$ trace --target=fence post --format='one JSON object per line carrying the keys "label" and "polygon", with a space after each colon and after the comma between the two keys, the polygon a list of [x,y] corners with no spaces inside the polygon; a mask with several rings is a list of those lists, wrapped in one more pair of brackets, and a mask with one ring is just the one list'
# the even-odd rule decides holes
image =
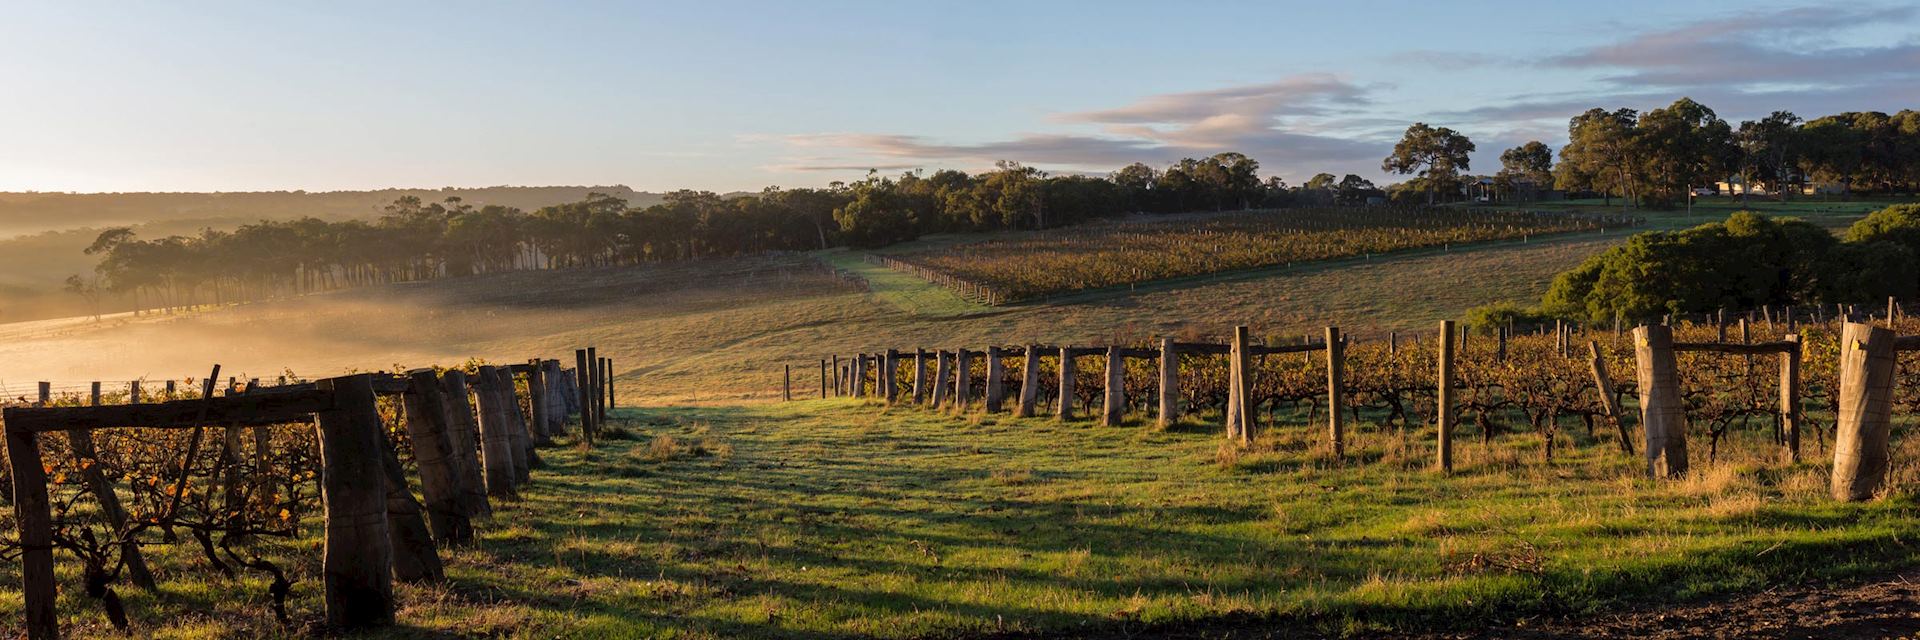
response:
{"label": "fence post", "polygon": [[37,434],[8,428],[5,432],[9,464],[13,470],[14,502],[22,567],[22,587],[24,598],[24,618],[27,637],[35,639],[53,639],[59,636],[57,609],[57,586],[54,569],[51,507]]}
{"label": "fence post", "polygon": [[51,405],[51,387],[50,382],[43,381],[38,383],[38,406],[45,407]]}
{"label": "fence post", "polygon": [[559,360],[548,359],[541,361],[542,375],[547,391],[547,410],[545,418],[548,435],[563,435],[567,434],[566,423],[567,412],[565,408],[567,398],[572,395],[567,391]]}
{"label": "fence post", "polygon": [[1333,450],[1333,455],[1337,458],[1344,456],[1344,345],[1340,330],[1330,326],[1325,329],[1326,351],[1328,375],[1328,401],[1329,435]]}
{"label": "fence post", "polygon": [[1178,355],[1172,337],[1163,337],[1160,341],[1159,376],[1159,393],[1158,426],[1163,429],[1169,427],[1179,417],[1178,396],[1179,391],[1178,378]]}
{"label": "fence post", "polygon": [[1437,466],[1444,473],[1452,473],[1452,434],[1456,420],[1454,394],[1455,378],[1454,363],[1456,346],[1453,320],[1442,320],[1438,338],[1436,384]]}
{"label": "fence post", "polygon": [[1074,384],[1076,375],[1074,357],[1071,347],[1063,346],[1059,348],[1058,385],[1058,398],[1056,418],[1061,421],[1066,421],[1072,419],[1075,396]]}
{"label": "fence post", "polygon": [[347,629],[387,626],[394,622],[393,549],[389,533],[387,476],[382,467],[382,427],[369,374],[361,374],[319,381],[318,388],[335,393],[334,407],[317,415],[326,523],[324,553],[324,598],[327,625]]}
{"label": "fence post", "polygon": [[1636,371],[1649,477],[1678,477],[1684,475],[1688,468],[1684,409],[1681,401],[1671,327],[1666,325],[1645,325],[1634,329],[1636,352]]}
{"label": "fence post", "polygon": [[602,386],[597,419],[603,423],[608,414],[614,406],[614,382],[612,372],[611,358],[600,358],[597,372]]}
{"label": "fence post", "polygon": [[444,372],[440,386],[441,409],[446,416],[448,441],[451,454],[457,459],[455,480],[460,503],[470,516],[490,516],[492,512],[486,486],[483,465],[478,455],[479,442],[478,426],[466,374],[457,368]]}
{"label": "fence post", "polygon": [[1623,420],[1622,411],[1614,392],[1614,386],[1596,340],[1588,340],[1590,356],[1589,361],[1590,371],[1605,417],[1612,422],[1618,432],[1622,452],[1630,456],[1634,453],[1628,430]]}
{"label": "fence post", "polygon": [[1230,386],[1227,413],[1227,435],[1243,444],[1252,442],[1254,419],[1250,410],[1252,390],[1251,360],[1248,327],[1243,325],[1235,327],[1229,355]]}
{"label": "fence post", "polygon": [[996,346],[989,346],[986,351],[986,387],[984,391],[984,408],[987,413],[997,413],[1002,410],[1004,401],[1004,365],[1000,348]]}
{"label": "fence post", "polygon": [[831,356],[831,368],[833,392],[836,398],[844,395],[843,386],[841,382],[841,373],[840,356],[836,354]]}
{"label": "fence post", "polygon": [[1118,426],[1123,422],[1125,403],[1124,372],[1125,368],[1123,350],[1119,345],[1108,346],[1106,358],[1106,378],[1102,419],[1102,426]]}
{"label": "fence post", "polygon": [[1797,464],[1800,460],[1800,429],[1803,417],[1801,402],[1801,379],[1800,372],[1803,355],[1801,337],[1797,334],[1786,334],[1783,339],[1790,344],[1789,350],[1780,355],[1780,406],[1788,464]]}
{"label": "fence post", "polygon": [[852,397],[859,398],[865,397],[865,367],[867,357],[865,353],[859,353],[854,356],[850,362],[851,372],[850,380]]}
{"label": "fence post", "polygon": [[893,404],[898,398],[897,386],[897,371],[899,359],[899,352],[892,348],[885,350],[878,381],[884,388],[883,397],[888,404]]}
{"label": "fence post", "polygon": [[965,412],[971,399],[971,381],[970,372],[974,353],[965,348],[961,348],[956,351],[955,360],[955,407],[957,411]]}
{"label": "fence post", "polygon": [[[517,498],[514,463],[510,438],[507,411],[498,388],[498,377],[493,366],[481,366],[472,383],[479,406],[479,417],[481,444],[480,449],[486,487],[489,496],[506,499]],[[584,411],[593,411],[591,400]]]}
{"label": "fence post", "polygon": [[1039,369],[1040,356],[1038,345],[1028,344],[1025,348],[1023,362],[1023,381],[1017,411],[1017,417],[1028,418],[1035,416],[1038,395]]}
{"label": "fence post", "polygon": [[456,479],[460,476],[459,460],[449,439],[449,427],[438,379],[433,369],[415,369],[407,372],[408,388],[403,397],[406,427],[414,448],[429,525],[435,539],[448,544],[464,544],[472,540],[472,528],[468,512],[461,503]]}
{"label": "fence post", "polygon": [[1841,378],[1831,491],[1835,500],[1858,501],[1870,499],[1883,484],[1889,461],[1888,447],[1896,360],[1894,345],[1895,336],[1890,329],[1850,321],[1843,327],[1841,363]]}
{"label": "fence post", "polygon": [[913,403],[917,405],[927,403],[927,370],[926,363],[927,351],[923,348],[917,348],[913,359],[912,392]]}
{"label": "fence post", "polygon": [[587,366],[590,401],[587,406],[587,410],[593,414],[595,429],[596,433],[604,423],[605,419],[604,405],[605,397],[605,375],[604,360],[598,356],[596,347],[590,346],[586,349],[588,358]]}
{"label": "fence post", "polygon": [[783,371],[783,401],[792,401],[792,393],[791,384],[792,380],[791,369],[791,364],[785,364]]}
{"label": "fence post", "polygon": [[937,350],[933,353],[935,361],[935,376],[931,379],[932,395],[932,407],[937,408],[944,406],[950,394],[950,387],[946,382],[950,375],[950,360],[946,352]]}
{"label": "fence post", "polygon": [[828,397],[827,387],[828,383],[828,374],[827,361],[824,359],[820,359],[819,370],[819,396],[822,400]]}
{"label": "fence post", "polygon": [[589,353],[587,349],[575,349],[576,365],[574,372],[575,392],[582,422],[582,433],[585,444],[589,447],[593,446],[594,426],[592,413],[590,409],[592,405],[591,376],[592,367],[589,361]]}
{"label": "fence post", "polygon": [[507,452],[516,485],[525,484],[529,479],[530,468],[534,465],[532,452],[520,408],[515,377],[509,367],[495,366],[492,373],[493,379],[490,391],[498,396],[499,407],[502,415],[502,423],[508,448]]}
{"label": "fence post", "polygon": [[374,419],[381,428],[377,451],[386,479],[386,507],[392,557],[394,578],[406,582],[436,582],[444,580],[444,569],[423,515],[423,509],[415,499],[407,484],[405,474],[393,445],[386,435],[385,424],[380,424],[377,410],[370,403],[369,410],[374,411]]}

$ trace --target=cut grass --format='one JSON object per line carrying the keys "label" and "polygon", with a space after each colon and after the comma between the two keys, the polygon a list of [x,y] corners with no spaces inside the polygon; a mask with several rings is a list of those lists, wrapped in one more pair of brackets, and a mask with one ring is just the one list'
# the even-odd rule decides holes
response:
{"label": "cut grass", "polygon": [[[476,546],[449,554],[447,586],[401,588],[401,636],[447,634],[517,637],[945,637],[1001,633],[1110,635],[1153,627],[1241,619],[1307,631],[1348,632],[1410,627],[1462,629],[1530,615],[1602,611],[1622,601],[1667,601],[1908,567],[1920,559],[1909,538],[1917,503],[1905,492],[1865,505],[1827,501],[1821,464],[1765,465],[1765,443],[1751,443],[1682,481],[1654,483],[1640,478],[1639,462],[1574,432],[1553,465],[1540,463],[1536,437],[1512,433],[1490,445],[1460,444],[1451,477],[1428,471],[1430,433],[1356,428],[1346,462],[1314,445],[1318,428],[1282,425],[1223,465],[1218,428],[1195,426],[1169,431],[1028,419],[973,420],[925,411],[829,400],[758,406],[621,412],[618,423],[636,434],[594,449],[552,448],[521,503],[502,503]],[[137,635],[185,637],[298,635],[273,624],[260,597],[265,585],[211,578],[176,548],[155,550],[167,583],[162,596],[128,593]],[[75,563],[62,557],[62,616],[76,636],[107,635],[103,618],[79,593]],[[308,537],[288,549],[301,557],[293,611],[309,620],[318,613],[317,540]],[[19,621],[17,592],[0,592],[0,619]],[[17,566],[0,564],[0,583],[14,589]]]}

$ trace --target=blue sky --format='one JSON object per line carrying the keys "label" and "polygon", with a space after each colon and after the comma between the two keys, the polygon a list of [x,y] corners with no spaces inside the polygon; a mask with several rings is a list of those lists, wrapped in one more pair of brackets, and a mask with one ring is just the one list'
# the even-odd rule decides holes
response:
{"label": "blue sky", "polygon": [[1536,138],[1558,146],[1568,118],[1591,106],[1649,108],[1689,94],[1735,122],[1781,108],[1812,116],[1847,110],[1920,108],[1920,8],[1902,4],[1756,5],[1669,0],[1656,2],[968,3],[745,2],[653,3],[200,2],[180,3],[9,2],[0,6],[0,189],[45,191],[250,190],[620,183],[643,189],[754,190],[766,185],[806,186],[913,168],[982,169],[1005,157],[1056,171],[1104,172],[1135,160],[1159,164],[1234,149],[1260,159],[1265,172],[1297,182],[1321,170],[1386,180],[1377,167],[1399,132],[1415,119],[1458,129],[1477,141],[1476,171],[1493,172],[1499,150]]}

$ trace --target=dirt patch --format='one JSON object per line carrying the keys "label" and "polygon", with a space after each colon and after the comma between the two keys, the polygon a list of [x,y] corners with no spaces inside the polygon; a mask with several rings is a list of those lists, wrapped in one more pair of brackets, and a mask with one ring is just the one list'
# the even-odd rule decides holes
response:
{"label": "dirt patch", "polygon": [[[1475,633],[1438,637],[1453,638],[1517,638],[1540,639],[1577,638],[1625,638],[1667,640],[1702,638],[1790,639],[1794,638],[1920,638],[1920,568],[1856,583],[1795,585],[1757,593],[1673,607],[1640,607],[1617,614],[1579,620],[1553,620],[1533,626],[1494,628]],[[1431,638],[1436,636],[1409,636],[1413,638]]]}

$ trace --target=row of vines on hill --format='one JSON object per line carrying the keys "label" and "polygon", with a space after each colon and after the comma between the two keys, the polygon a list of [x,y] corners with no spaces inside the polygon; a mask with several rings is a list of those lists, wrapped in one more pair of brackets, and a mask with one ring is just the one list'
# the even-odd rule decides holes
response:
{"label": "row of vines on hill", "polygon": [[[226,580],[264,581],[266,602],[281,626],[301,623],[287,606],[297,583],[319,581],[323,568],[318,550],[323,543],[322,462],[318,437],[310,423],[300,422],[281,425],[179,429],[127,427],[38,435],[52,517],[54,549],[81,561],[85,594],[100,605],[115,628],[128,629],[128,615],[113,587],[124,580],[151,591],[156,571],[210,572]],[[376,402],[384,434],[407,478],[421,477],[402,396],[382,393]],[[0,561],[17,562],[23,553],[13,509],[0,509]],[[125,404],[130,395],[123,391],[91,399],[79,393],[54,394],[42,407]],[[141,396],[143,403],[205,398],[200,385],[189,379],[181,391]],[[515,381],[523,414],[532,415],[529,382]],[[0,503],[12,502],[13,473],[0,474]],[[181,548],[191,567],[158,567],[159,563],[182,562],[159,548]],[[478,379],[479,363],[470,362],[458,368]],[[34,406],[22,399],[0,399],[0,406]],[[226,395],[251,393],[252,389],[227,388]],[[103,503],[101,496],[111,494],[117,504]]]}
{"label": "row of vines on hill", "polygon": [[[1610,416],[1601,395],[1612,397],[1614,406],[1631,406],[1636,389],[1634,347],[1630,336],[1609,331],[1569,331],[1564,339],[1554,333],[1515,335],[1503,341],[1484,335],[1465,336],[1455,349],[1455,409],[1458,421],[1489,443],[1506,433],[1532,432],[1544,442],[1543,455],[1551,461],[1567,424],[1579,425],[1591,439],[1611,441],[1626,453],[1644,446],[1628,425],[1636,421],[1630,408],[1620,416]],[[1343,352],[1343,406],[1327,408],[1327,362],[1325,352],[1254,355],[1252,410],[1266,425],[1303,416],[1311,424],[1331,410],[1348,412],[1350,423],[1385,430],[1432,427],[1436,420],[1436,338],[1431,335],[1350,340]],[[1719,457],[1730,440],[1787,445],[1779,401],[1779,356],[1684,352],[1676,355],[1689,432],[1705,441],[1708,459]],[[1790,332],[1802,338],[1801,393],[1805,427],[1822,452],[1829,446],[1838,404],[1839,323],[1755,326],[1748,339],[1756,343],[1781,339]],[[1224,355],[1181,353],[1179,361],[1179,398],[1185,414],[1224,415],[1228,402],[1228,358]],[[1152,416],[1158,408],[1159,363],[1156,358],[1125,357],[1124,396],[1128,413]],[[1106,355],[1078,356],[1073,388],[1078,415],[1094,415],[1106,392]],[[1920,357],[1901,355],[1895,397],[1900,411],[1920,413]],[[1058,398],[1058,353],[1043,351],[1036,383],[1039,398]],[[1674,326],[1675,341],[1709,343],[1721,340],[1722,330],[1710,324],[1682,323]],[[1008,397],[1020,397],[1025,359],[1008,356],[1004,379]],[[896,392],[911,399],[914,366],[909,352],[895,378]],[[987,365],[977,352],[966,375],[973,389],[985,388]],[[1613,384],[1599,389],[1589,354],[1597,353]],[[1920,321],[1901,319],[1894,327],[1904,335],[1920,333]],[[1157,343],[1122,340],[1124,347],[1152,350]],[[1266,341],[1273,345],[1299,341],[1294,338]]]}
{"label": "row of vines on hill", "polygon": [[885,257],[886,264],[978,299],[1004,303],[1059,293],[1221,272],[1495,240],[1522,240],[1537,235],[1610,229],[1635,224],[1632,218],[1568,214],[1401,207],[1335,208],[1287,209],[1147,222],[1116,222],[1024,234],[1017,238],[972,243]]}

